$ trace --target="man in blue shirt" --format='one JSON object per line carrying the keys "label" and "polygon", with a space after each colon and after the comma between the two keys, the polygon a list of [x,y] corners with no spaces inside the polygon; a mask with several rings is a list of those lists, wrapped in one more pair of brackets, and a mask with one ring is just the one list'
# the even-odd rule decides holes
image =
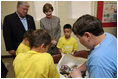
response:
{"label": "man in blue shirt", "polygon": [[[108,33],[104,33],[104,30],[103,30],[101,21],[97,18],[93,16],[89,15],[84,15],[82,16],[74,23],[73,28],[74,29],[72,29],[74,33],[79,39],[81,44],[83,44],[83,45],[91,50],[89,55],[88,58],[88,59],[85,65],[87,66],[83,68],[86,68],[88,71],[90,79],[91,78],[117,78],[117,41],[116,37],[115,37],[112,35]],[[77,69],[70,73],[71,77],[81,77],[81,74],[79,70]]]}

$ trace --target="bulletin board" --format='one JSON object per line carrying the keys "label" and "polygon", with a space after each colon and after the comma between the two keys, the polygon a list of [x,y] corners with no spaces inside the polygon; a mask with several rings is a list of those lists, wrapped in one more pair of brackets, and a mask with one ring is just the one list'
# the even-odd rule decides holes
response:
{"label": "bulletin board", "polygon": [[101,21],[103,25],[103,27],[117,27],[117,1],[98,1],[97,4],[97,16]]}

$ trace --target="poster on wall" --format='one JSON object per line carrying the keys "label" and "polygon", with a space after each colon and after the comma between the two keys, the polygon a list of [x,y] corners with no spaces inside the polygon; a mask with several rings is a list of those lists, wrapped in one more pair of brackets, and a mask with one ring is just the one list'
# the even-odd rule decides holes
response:
{"label": "poster on wall", "polygon": [[117,25],[117,1],[98,1],[97,6],[97,17],[102,21],[103,25],[103,27],[116,27]]}

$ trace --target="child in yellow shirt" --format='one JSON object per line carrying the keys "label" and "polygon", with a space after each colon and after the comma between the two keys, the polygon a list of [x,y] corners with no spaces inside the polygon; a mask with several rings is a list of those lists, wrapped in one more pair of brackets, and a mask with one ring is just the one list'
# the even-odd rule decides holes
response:
{"label": "child in yellow shirt", "polygon": [[14,68],[15,72],[16,78],[59,78],[60,76],[54,63],[53,60],[52,56],[48,53],[47,52],[49,46],[51,42],[51,38],[49,34],[44,30],[40,29],[36,30],[32,33],[32,38],[29,39],[30,46],[31,50],[26,53],[19,53],[16,57],[13,63]]}
{"label": "child in yellow shirt", "polygon": [[24,36],[23,40],[18,47],[16,51],[16,55],[18,55],[20,53],[25,53],[30,50],[29,44],[29,40],[28,39],[30,38],[33,31],[34,30],[30,29],[28,31],[24,33]]}
{"label": "child in yellow shirt", "polygon": [[68,53],[74,54],[74,53],[77,49],[77,42],[75,38],[71,36],[72,30],[71,29],[71,25],[69,24],[65,24],[67,25],[64,25],[63,29],[64,31],[64,35],[66,36],[62,36],[59,40],[57,46],[57,47],[61,53],[67,54]]}

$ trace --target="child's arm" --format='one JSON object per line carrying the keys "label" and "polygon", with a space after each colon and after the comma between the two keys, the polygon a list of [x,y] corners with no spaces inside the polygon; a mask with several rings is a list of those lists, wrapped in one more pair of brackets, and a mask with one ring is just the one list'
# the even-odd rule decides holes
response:
{"label": "child's arm", "polygon": [[78,69],[81,71],[86,71],[86,61],[85,63],[81,65]]}
{"label": "child's arm", "polygon": [[86,71],[86,62],[83,64],[78,68],[73,70],[69,75],[70,76],[73,78],[82,78],[81,70],[82,71]]}
{"label": "child's arm", "polygon": [[73,50],[72,53],[72,55],[74,55],[76,51],[77,50]]}
{"label": "child's arm", "polygon": [[75,69],[68,75],[71,76],[73,78],[82,78],[82,75],[79,69]]}
{"label": "child's arm", "polygon": [[62,49],[59,48],[59,52],[62,53]]}

